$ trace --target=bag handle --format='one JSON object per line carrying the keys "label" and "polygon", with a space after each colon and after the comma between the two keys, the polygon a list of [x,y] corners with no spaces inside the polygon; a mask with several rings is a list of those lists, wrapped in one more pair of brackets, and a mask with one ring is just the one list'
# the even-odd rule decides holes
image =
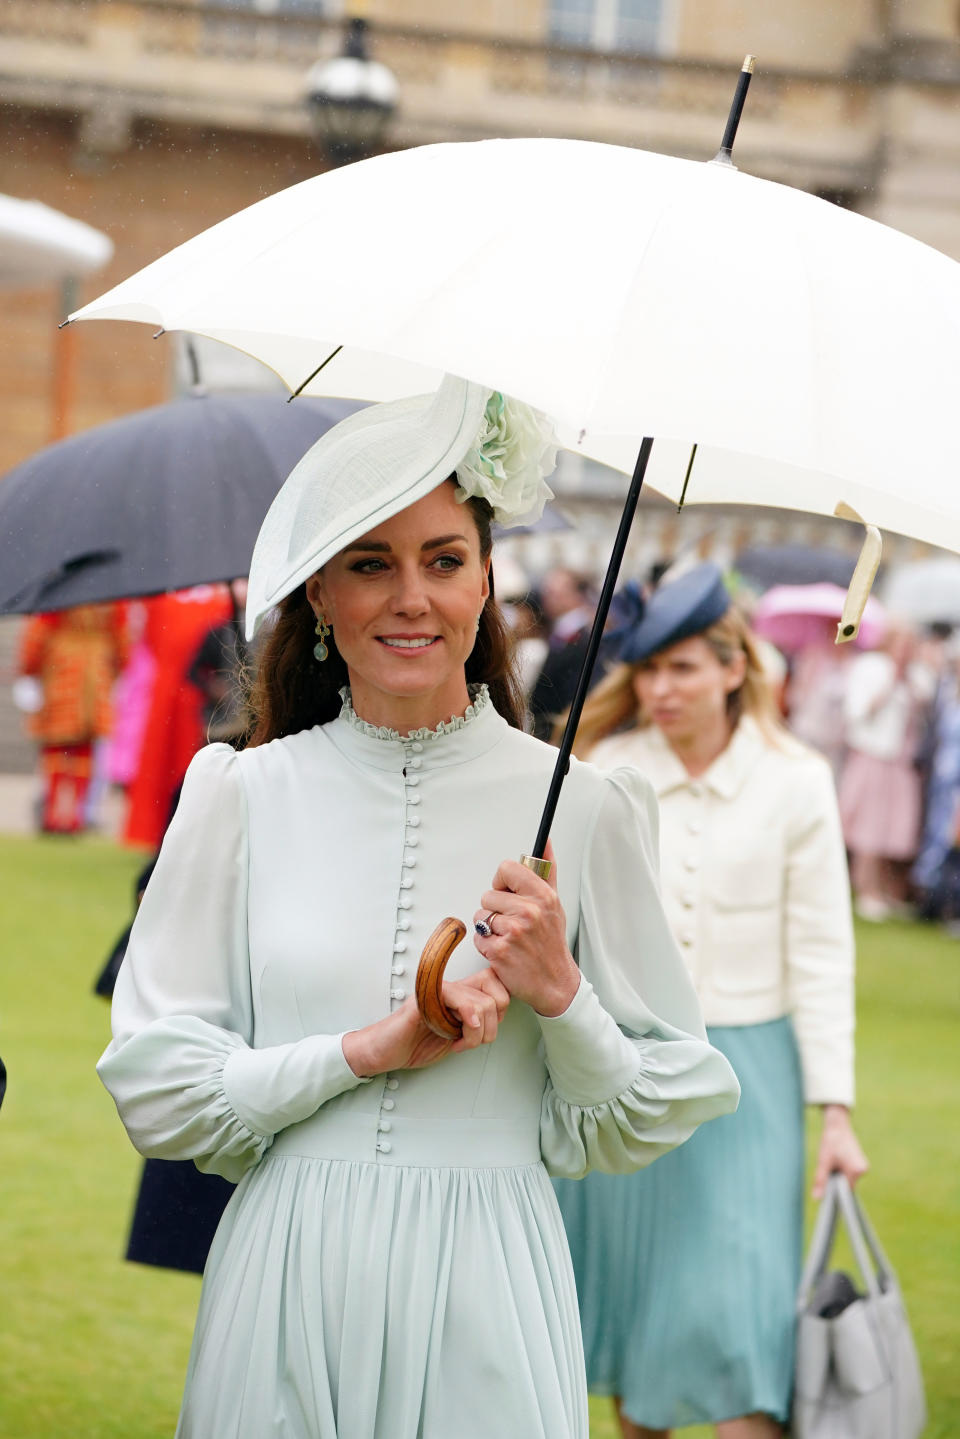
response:
{"label": "bag handle", "polygon": [[896,1277],[862,1205],[843,1174],[835,1172],[829,1176],[824,1195],[821,1201],[798,1289],[797,1302],[798,1313],[805,1308],[812,1290],[826,1270],[835,1240],[838,1220],[842,1216],[860,1272],[869,1294],[875,1298],[880,1295],[880,1280],[890,1280]]}
{"label": "bag handle", "polygon": [[826,1269],[833,1246],[838,1216],[838,1200],[836,1186],[832,1184],[832,1175],[819,1206],[807,1256],[798,1287],[797,1302],[798,1313],[803,1311],[814,1287]]}
{"label": "bag handle", "polygon": [[872,1261],[860,1219],[860,1210],[854,1199],[847,1179],[840,1172],[830,1176],[828,1183],[834,1186],[838,1204],[851,1244],[857,1264],[868,1294],[873,1299],[879,1298],[880,1289],[876,1267]]}
{"label": "bag handle", "polygon": [[830,1177],[835,1180],[840,1207],[856,1258],[869,1288],[871,1280],[879,1293],[879,1281],[895,1280],[896,1276],[884,1252],[861,1203],[844,1175],[837,1174]]}

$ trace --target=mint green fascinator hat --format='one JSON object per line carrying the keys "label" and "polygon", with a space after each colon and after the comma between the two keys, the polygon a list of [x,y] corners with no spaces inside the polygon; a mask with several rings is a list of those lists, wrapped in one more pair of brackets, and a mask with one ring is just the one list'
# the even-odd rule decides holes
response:
{"label": "mint green fascinator hat", "polygon": [[257,538],[251,563],[246,616],[246,638],[252,639],[267,613],[343,548],[422,497],[451,476],[456,476],[458,500],[479,496],[490,502],[496,523],[506,526],[534,521],[552,494],[544,479],[555,468],[558,445],[549,419],[525,404],[455,376],[446,376],[436,393],[372,405],[352,415],[328,431],[300,460],[273,501]]}

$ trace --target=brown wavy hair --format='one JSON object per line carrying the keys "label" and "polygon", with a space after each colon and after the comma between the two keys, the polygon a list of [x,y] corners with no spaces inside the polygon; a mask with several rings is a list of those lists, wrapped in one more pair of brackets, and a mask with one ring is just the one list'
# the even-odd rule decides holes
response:
{"label": "brown wavy hair", "polygon": [[[277,618],[261,646],[255,670],[247,683],[247,703],[251,718],[247,747],[252,747],[334,720],[341,711],[340,690],[349,683],[347,668],[331,633],[326,639],[329,655],[321,664],[314,657],[315,617],[302,584],[279,604]],[[466,682],[487,684],[494,707],[515,728],[523,729],[525,713],[523,693],[516,671],[512,636],[493,594],[492,573],[490,594],[482,610],[475,644],[465,664]],[[492,507],[482,498],[474,497],[465,502],[477,526],[482,563],[487,564],[492,554]]]}
{"label": "brown wavy hair", "polygon": [[[726,697],[727,717],[733,731],[744,713],[754,719],[769,742],[776,744],[785,732],[778,715],[772,686],[762,663],[755,639],[742,612],[733,604],[722,618],[700,633],[722,666],[730,665],[737,653],[745,654],[746,668],[743,683]],[[634,678],[643,661],[634,664],[621,663],[612,668],[590,695],[583,709],[573,752],[582,758],[601,740],[615,733],[647,726],[650,722],[639,706],[634,687]]]}

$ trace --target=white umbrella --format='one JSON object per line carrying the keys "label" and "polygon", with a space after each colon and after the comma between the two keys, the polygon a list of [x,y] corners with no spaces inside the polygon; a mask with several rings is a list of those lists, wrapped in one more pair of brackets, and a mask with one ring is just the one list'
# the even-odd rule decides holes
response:
{"label": "white umbrella", "polygon": [[23,288],[50,284],[70,276],[81,275],[100,269],[113,255],[113,243],[104,233],[39,202],[0,195],[0,288]]}
{"label": "white umbrella", "polygon": [[[208,335],[257,356],[294,390],[373,399],[425,392],[448,371],[523,399],[554,417],[565,445],[634,475],[532,855],[543,856],[586,686],[643,478],[676,501],[734,501],[861,516],[866,522],[960,549],[960,438],[952,414],[960,383],[960,265],[912,239],[800,192],[741,174],[729,162],[704,164],[590,142],[538,139],[439,145],[390,154],[324,174],[261,202],[183,245],[70,317],[126,319]],[[859,569],[875,571],[879,541],[876,533]],[[856,634],[856,616],[843,614],[844,633]],[[735,127],[734,113],[723,143],[728,155]],[[865,604],[870,572],[858,594]]]}
{"label": "white umbrella", "polygon": [[960,550],[960,433],[953,416],[960,383],[960,265],[916,240],[807,194],[721,166],[587,142],[533,138],[431,146],[383,156],[321,175],[260,202],[189,241],[76,313],[76,318],[121,318],[213,336],[263,360],[294,389],[375,400],[428,390],[445,370],[501,388],[551,413],[567,446],[630,473],[643,435],[657,438],[647,481],[675,501],[681,496],[692,441],[698,446],[685,501],[755,503],[833,514],[840,502],[879,526]]}

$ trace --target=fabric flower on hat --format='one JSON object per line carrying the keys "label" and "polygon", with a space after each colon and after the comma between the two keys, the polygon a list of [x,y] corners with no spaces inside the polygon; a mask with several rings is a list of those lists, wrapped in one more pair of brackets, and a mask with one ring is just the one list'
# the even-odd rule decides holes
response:
{"label": "fabric flower on hat", "polygon": [[539,519],[548,500],[554,497],[544,479],[555,469],[559,445],[549,417],[525,404],[493,391],[487,403],[483,421],[474,443],[455,468],[459,485],[457,496],[461,501],[480,496],[491,504],[494,521],[504,526]]}

